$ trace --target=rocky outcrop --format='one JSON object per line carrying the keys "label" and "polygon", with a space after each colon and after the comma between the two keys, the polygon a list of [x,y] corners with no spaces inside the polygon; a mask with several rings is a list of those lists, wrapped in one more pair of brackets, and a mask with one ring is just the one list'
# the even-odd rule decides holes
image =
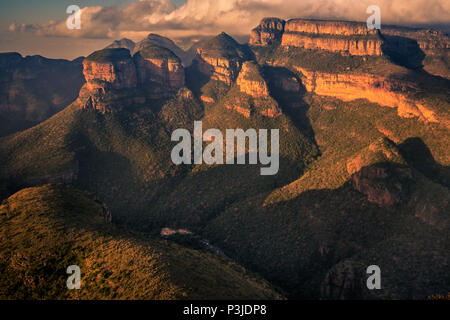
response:
{"label": "rocky outcrop", "polygon": [[268,86],[261,74],[261,71],[258,65],[255,62],[250,61],[243,63],[241,70],[237,79],[236,83],[240,88],[241,92],[243,92],[255,98],[266,97],[269,95],[269,91]]}
{"label": "rocky outcrop", "polygon": [[194,60],[196,63],[198,71],[214,80],[221,81],[230,86],[236,80],[243,62],[249,58],[249,55],[244,48],[231,37],[224,33],[221,34],[205,43],[197,49],[197,54]]}
{"label": "rocky outcrop", "polygon": [[[86,81],[86,85],[89,90],[103,89],[102,90],[113,89],[117,90],[131,88],[137,86],[136,68],[128,50],[122,49],[115,49],[113,54],[111,52],[111,59],[100,60],[90,57],[86,58],[83,64],[83,73]],[[110,50],[112,49],[108,49],[104,51],[106,52]]]}
{"label": "rocky outcrop", "polygon": [[[301,19],[293,19],[286,21],[276,18],[264,18],[257,27],[252,30],[249,44],[256,46],[267,46],[280,43],[286,47],[296,47],[317,50],[317,49],[346,54],[362,56],[366,55],[375,56],[387,55],[392,56],[400,62],[405,64],[409,67],[420,68],[425,55],[434,56],[443,56],[445,61],[448,57],[448,50],[450,46],[450,38],[443,31],[392,26],[385,26],[380,30],[368,30],[366,23],[360,22]],[[447,71],[444,75],[449,75]]]}
{"label": "rocky outcrop", "polygon": [[147,47],[131,57],[129,50],[121,48],[117,49],[106,49],[95,52],[84,60],[83,64],[86,83],[80,91],[79,98],[82,108],[98,110],[103,113],[117,111],[131,104],[143,104],[149,99],[157,99],[168,98],[185,85],[185,76],[184,69],[179,58],[174,53],[167,49],[159,47]]}
{"label": "rocky outcrop", "polygon": [[278,43],[286,47],[298,47],[308,49],[318,49],[355,55],[374,55],[378,56],[383,55],[382,47],[383,45],[383,40],[378,31],[368,29],[365,23],[316,20],[292,19],[286,22],[283,20],[275,18],[264,18],[256,28],[252,30],[250,41],[250,45],[266,46]]}
{"label": "rocky outcrop", "polygon": [[366,23],[313,20],[293,19],[286,23],[282,39],[282,45],[288,47],[299,47],[307,49],[318,49],[336,52],[344,52],[353,55],[374,55],[379,56],[383,54],[382,49],[383,41],[377,31],[368,29]]}
{"label": "rocky outcrop", "polygon": [[436,115],[429,107],[408,98],[407,92],[418,90],[414,83],[402,80],[402,81],[369,74],[357,74],[347,73],[341,74],[318,72],[309,71],[300,67],[295,67],[295,69],[303,74],[302,82],[308,91],[321,95],[334,97],[344,101],[349,101],[357,99],[365,99],[383,106],[397,108],[399,116],[408,118],[413,117],[418,117],[422,120],[433,122],[438,122]]}
{"label": "rocky outcrop", "polygon": [[306,33],[314,35],[324,35],[347,36],[365,36],[378,33],[376,31],[368,29],[366,23],[343,21],[315,20],[303,19],[292,19],[287,22],[285,28],[285,32],[289,32]]}
{"label": "rocky outcrop", "polygon": [[131,92],[129,90],[137,87],[137,83],[136,67],[128,49],[119,48],[121,49],[106,49],[95,52],[86,58],[83,64],[83,73],[86,80],[86,83],[80,91],[79,98],[83,109],[92,109],[97,110],[103,113],[120,110],[123,106],[122,100],[129,96]]}
{"label": "rocky outcrop", "polygon": [[261,46],[265,46],[270,45],[276,43],[280,43],[283,35],[285,25],[285,21],[281,19],[277,18],[264,18],[256,28],[251,31],[250,39],[249,43],[252,45]]}
{"label": "rocky outcrop", "polygon": [[258,64],[252,61],[246,61],[243,64],[235,85],[240,89],[240,94],[235,95],[231,98],[227,99],[226,108],[234,110],[248,118],[250,118],[251,114],[254,112],[261,114],[268,117],[275,117],[282,114],[277,102],[270,96],[269,88],[267,83],[263,77],[262,72]]}
{"label": "rocky outcrop", "polygon": [[135,54],[134,59],[137,71],[138,82],[147,89],[151,97],[159,99],[169,96],[176,92],[185,85],[185,73],[181,61],[174,53],[167,49],[159,47],[148,47]]}
{"label": "rocky outcrop", "polygon": [[312,36],[311,34],[290,32],[286,32],[283,36],[282,41],[282,45],[286,47],[297,47],[316,50],[319,49],[334,52],[346,53],[352,55],[362,56],[366,55],[379,56],[383,55],[382,49],[383,41],[379,38],[375,36],[369,37],[361,37],[357,36],[349,37],[319,36]]}

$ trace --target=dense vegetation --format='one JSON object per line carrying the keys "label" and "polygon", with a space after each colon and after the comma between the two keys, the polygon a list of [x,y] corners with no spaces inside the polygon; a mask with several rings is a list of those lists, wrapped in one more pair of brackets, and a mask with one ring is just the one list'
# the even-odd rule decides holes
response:
{"label": "dense vegetation", "polygon": [[[186,248],[163,239],[138,234],[116,227],[105,220],[105,208],[101,203],[94,201],[92,195],[66,185],[46,185],[41,187],[25,189],[5,200],[0,207],[0,268],[2,276],[0,283],[0,298],[6,299],[206,299],[242,298],[247,299],[278,299],[283,297],[260,278],[241,267],[225,259],[206,252]],[[82,273],[81,290],[68,290],[66,286],[67,275],[66,268],[70,265],[78,265]]]}

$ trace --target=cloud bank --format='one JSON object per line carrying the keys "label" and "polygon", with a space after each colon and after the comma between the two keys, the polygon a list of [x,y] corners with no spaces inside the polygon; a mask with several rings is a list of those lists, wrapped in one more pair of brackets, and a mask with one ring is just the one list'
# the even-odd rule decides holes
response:
{"label": "cloud bank", "polygon": [[66,26],[66,21],[52,21],[39,25],[22,24],[12,23],[9,28],[10,32],[32,33],[36,35],[96,39],[128,37],[134,39],[141,38],[150,32],[160,33],[170,37],[178,37],[198,35],[212,35],[224,31],[236,35],[249,34],[250,30],[257,25],[261,18],[269,16],[275,16],[287,19],[298,17],[304,18],[337,19],[360,21],[367,21],[366,8],[370,5],[376,4],[381,8],[382,24],[417,25],[437,24],[450,25],[450,0],[362,0],[358,1],[348,0],[188,0],[184,6],[176,8],[170,0],[142,0],[133,3],[123,8],[100,6],[82,8],[81,15],[81,30],[69,30]]}

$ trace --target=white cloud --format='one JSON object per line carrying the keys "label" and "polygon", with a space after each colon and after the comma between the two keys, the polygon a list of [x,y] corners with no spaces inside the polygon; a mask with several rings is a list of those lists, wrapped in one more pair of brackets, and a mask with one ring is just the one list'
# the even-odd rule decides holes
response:
{"label": "white cloud", "polygon": [[125,36],[133,38],[141,38],[145,33],[153,32],[175,37],[195,35],[209,35],[225,31],[235,35],[248,34],[253,27],[257,25],[260,19],[266,16],[276,16],[287,19],[297,17],[309,18],[340,19],[363,21],[367,20],[366,8],[373,3],[381,7],[382,23],[410,25],[450,23],[450,0],[362,0],[358,1],[348,0],[188,0],[185,5],[177,9],[170,0],[142,0],[133,3],[122,9],[115,7],[83,7],[81,17],[82,21],[81,30],[68,30],[64,21],[50,21],[42,25],[12,24],[8,29],[13,32],[29,32],[45,36],[57,36],[81,38],[117,38]]}

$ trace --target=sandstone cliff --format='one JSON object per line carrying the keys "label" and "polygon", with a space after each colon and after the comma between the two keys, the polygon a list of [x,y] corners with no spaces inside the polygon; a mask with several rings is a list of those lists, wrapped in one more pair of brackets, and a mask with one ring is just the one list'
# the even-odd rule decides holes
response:
{"label": "sandstone cliff", "polygon": [[236,81],[236,85],[239,89],[241,94],[234,95],[232,99],[228,99],[225,105],[226,108],[234,110],[249,118],[254,111],[268,117],[275,117],[282,114],[277,102],[270,96],[268,85],[262,75],[262,72],[259,66],[253,61],[245,61],[243,64],[238,77]]}
{"label": "sandstone cliff", "polygon": [[138,81],[149,93],[154,98],[163,98],[175,93],[185,85],[185,76],[184,69],[179,58],[174,53],[167,49],[159,47],[147,47],[134,55],[134,60],[136,65]]}
{"label": "sandstone cliff", "polygon": [[273,44],[274,43],[280,43],[284,30],[285,25],[285,21],[281,19],[277,18],[264,18],[257,27],[252,30],[249,43],[252,45],[260,45],[264,46]]}
{"label": "sandstone cliff", "polygon": [[383,55],[382,49],[383,41],[378,32],[367,29],[366,23],[316,20],[292,19],[286,22],[280,19],[274,18],[266,18],[261,21],[259,26],[252,30],[250,41],[250,45],[258,45],[265,46],[281,42],[281,45],[287,47],[299,47],[307,49],[318,49],[336,52],[344,52],[353,55]]}
{"label": "sandstone cliff", "polygon": [[418,89],[414,83],[405,81],[398,81],[385,77],[367,74],[355,74],[349,73],[341,74],[318,72],[312,72],[300,67],[294,67],[304,75],[302,81],[308,91],[321,95],[334,97],[344,101],[349,101],[357,99],[366,99],[374,103],[389,107],[398,108],[398,114],[402,117],[418,117],[422,120],[433,122],[438,122],[437,118],[434,112],[428,107],[416,101],[410,99],[407,95],[408,91],[414,91]]}
{"label": "sandstone cliff", "polygon": [[377,36],[350,36],[352,37],[339,36],[317,35],[313,34],[292,32],[284,32],[282,39],[282,45],[286,47],[298,47],[315,50],[317,49],[335,52],[347,53],[351,55],[356,55],[361,56],[368,55],[379,56],[383,55],[382,48],[383,42],[381,38]]}
{"label": "sandstone cliff", "polygon": [[450,46],[450,38],[442,31],[392,26],[384,26],[380,31],[367,29],[366,23],[360,22],[293,19],[286,21],[276,18],[265,18],[252,31],[249,44],[257,46],[267,46],[278,42],[287,47],[298,47],[308,49],[319,49],[356,55],[367,55],[380,56],[386,53],[396,53],[405,56],[419,56],[413,64],[414,68],[420,65],[423,55],[441,55],[448,56],[448,50]]}
{"label": "sandstone cliff", "polygon": [[373,31],[368,29],[365,23],[314,20],[292,19],[286,23],[281,45],[291,47],[301,47],[307,49],[319,49],[337,52],[346,52],[352,55],[382,55],[381,49],[383,42],[377,31]]}
{"label": "sandstone cliff", "polygon": [[213,80],[221,81],[230,86],[235,80],[244,61],[248,59],[249,53],[238,43],[231,37],[222,32],[221,34],[205,43],[197,49],[197,54],[194,60],[197,65],[198,71],[209,77]]}
{"label": "sandstone cliff", "polygon": [[167,49],[159,47],[146,47],[131,57],[129,50],[121,48],[117,49],[106,49],[95,52],[86,58],[83,64],[83,72],[86,82],[80,92],[79,97],[82,108],[98,110],[103,113],[117,111],[131,104],[143,104],[149,99],[157,99],[168,98],[185,85],[185,76],[183,67],[180,60],[174,53]]}
{"label": "sandstone cliff", "polygon": [[83,109],[93,109],[98,110],[103,113],[121,109],[123,104],[117,102],[129,95],[128,90],[137,87],[137,78],[135,65],[128,49],[119,48],[121,49],[106,49],[95,52],[86,58],[83,63],[83,72],[86,82],[80,92],[79,97]]}

